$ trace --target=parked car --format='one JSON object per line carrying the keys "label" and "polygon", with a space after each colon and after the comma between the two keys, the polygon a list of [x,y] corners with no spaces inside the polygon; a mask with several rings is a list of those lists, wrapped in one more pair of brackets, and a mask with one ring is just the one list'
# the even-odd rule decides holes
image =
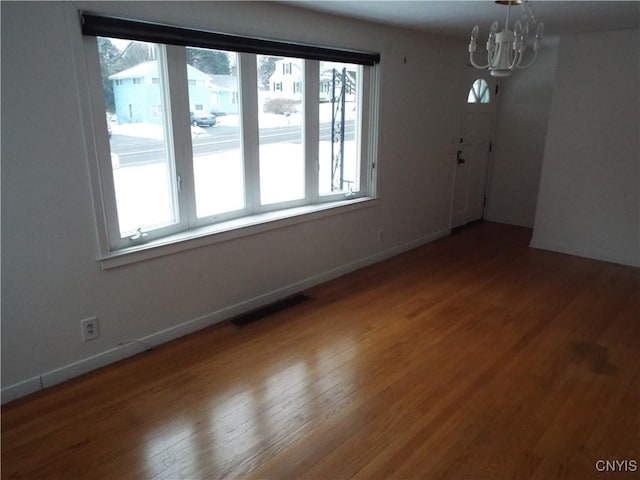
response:
{"label": "parked car", "polygon": [[196,112],[190,112],[190,119],[191,125],[196,126],[212,126],[216,124],[216,115],[214,114],[202,111]]}

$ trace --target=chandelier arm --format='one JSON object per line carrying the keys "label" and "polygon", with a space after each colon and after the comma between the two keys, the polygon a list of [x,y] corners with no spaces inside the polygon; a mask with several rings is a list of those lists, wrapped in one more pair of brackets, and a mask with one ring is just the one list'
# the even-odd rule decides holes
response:
{"label": "chandelier arm", "polygon": [[477,64],[474,59],[473,54],[471,51],[469,56],[471,65],[477,69],[485,69],[489,67],[490,63],[485,64],[487,65],[482,66]]}
{"label": "chandelier arm", "polygon": [[530,62],[525,65],[521,65],[520,63],[515,67],[521,69],[525,69],[532,65],[536,60],[537,58],[538,53],[537,50],[534,50],[534,54]]}
{"label": "chandelier arm", "polygon": [[511,70],[518,68],[522,60],[522,51],[518,50],[513,51],[515,52],[513,58],[510,62],[508,69]]}

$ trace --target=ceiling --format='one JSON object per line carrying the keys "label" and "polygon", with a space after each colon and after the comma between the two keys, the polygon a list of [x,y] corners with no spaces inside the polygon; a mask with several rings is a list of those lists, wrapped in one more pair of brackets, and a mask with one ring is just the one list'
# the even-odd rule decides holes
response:
{"label": "ceiling", "polygon": [[[297,7],[359,19],[420,30],[439,35],[458,38],[468,38],[473,24],[478,24],[483,32],[487,33],[491,23],[496,19],[503,23],[506,16],[506,6],[498,5],[491,0],[461,1],[452,0],[444,1],[395,1],[391,0],[381,1],[350,0],[336,1],[310,0],[292,0],[281,2]],[[537,20],[545,23],[545,36],[554,36],[564,33],[569,33],[638,28],[640,24],[640,1],[531,1]],[[521,6],[513,6],[511,11],[520,16]]]}

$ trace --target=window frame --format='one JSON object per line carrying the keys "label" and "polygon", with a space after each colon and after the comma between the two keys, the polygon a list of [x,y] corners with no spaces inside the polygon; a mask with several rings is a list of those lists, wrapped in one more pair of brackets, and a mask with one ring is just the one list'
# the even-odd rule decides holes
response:
{"label": "window frame", "polygon": [[[304,183],[305,195],[303,199],[264,205],[260,203],[257,65],[255,53],[237,52],[239,81],[237,99],[239,107],[241,150],[244,165],[245,207],[239,210],[197,218],[192,147],[190,129],[187,123],[174,120],[189,115],[189,104],[186,53],[186,46],[160,44],[159,67],[160,84],[165,102],[165,139],[174,181],[173,194],[177,201],[178,220],[175,224],[155,230],[148,231],[138,240],[120,236],[113,171],[111,167],[109,140],[107,136],[106,112],[99,89],[102,80],[96,36],[84,34],[82,38],[84,58],[87,68],[87,87],[93,127],[92,131],[96,154],[96,176],[93,183],[97,190],[96,215],[102,236],[100,257],[104,258],[142,249],[148,249],[202,235],[203,228],[211,227],[217,233],[226,231],[224,222],[246,218],[246,225],[260,223],[259,217],[278,211],[278,219],[286,218],[286,210],[298,208],[293,216],[300,216],[300,207],[322,206],[321,211],[335,203],[337,208],[346,202],[375,197],[375,146],[377,118],[377,70],[374,65],[362,68],[360,101],[361,105],[358,120],[358,147],[360,159],[360,189],[355,195],[343,192],[332,195],[320,195],[318,187],[319,103],[319,60],[304,59],[303,106],[303,136],[305,171]],[[243,223],[231,222],[229,230],[241,228]]]}

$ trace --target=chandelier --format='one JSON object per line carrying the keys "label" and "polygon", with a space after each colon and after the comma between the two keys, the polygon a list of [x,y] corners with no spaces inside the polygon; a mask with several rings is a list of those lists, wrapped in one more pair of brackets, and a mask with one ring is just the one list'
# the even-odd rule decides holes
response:
{"label": "chandelier", "polygon": [[[474,54],[477,48],[476,40],[479,34],[479,28],[476,24],[472,30],[469,46],[470,62],[476,69],[488,69],[493,77],[508,77],[514,69],[524,69],[535,63],[544,31],[544,26],[542,22],[536,23],[534,13],[529,1],[525,0],[499,0],[494,3],[507,6],[506,22],[502,31],[498,32],[499,24],[497,20],[492,23],[486,45],[487,53],[487,63],[483,65],[478,64],[474,59]],[[510,11],[511,5],[522,5],[521,17],[513,24],[513,30],[510,30]],[[529,32],[535,28],[535,38],[533,44],[533,53],[529,61],[522,63],[528,48],[527,43]]]}

